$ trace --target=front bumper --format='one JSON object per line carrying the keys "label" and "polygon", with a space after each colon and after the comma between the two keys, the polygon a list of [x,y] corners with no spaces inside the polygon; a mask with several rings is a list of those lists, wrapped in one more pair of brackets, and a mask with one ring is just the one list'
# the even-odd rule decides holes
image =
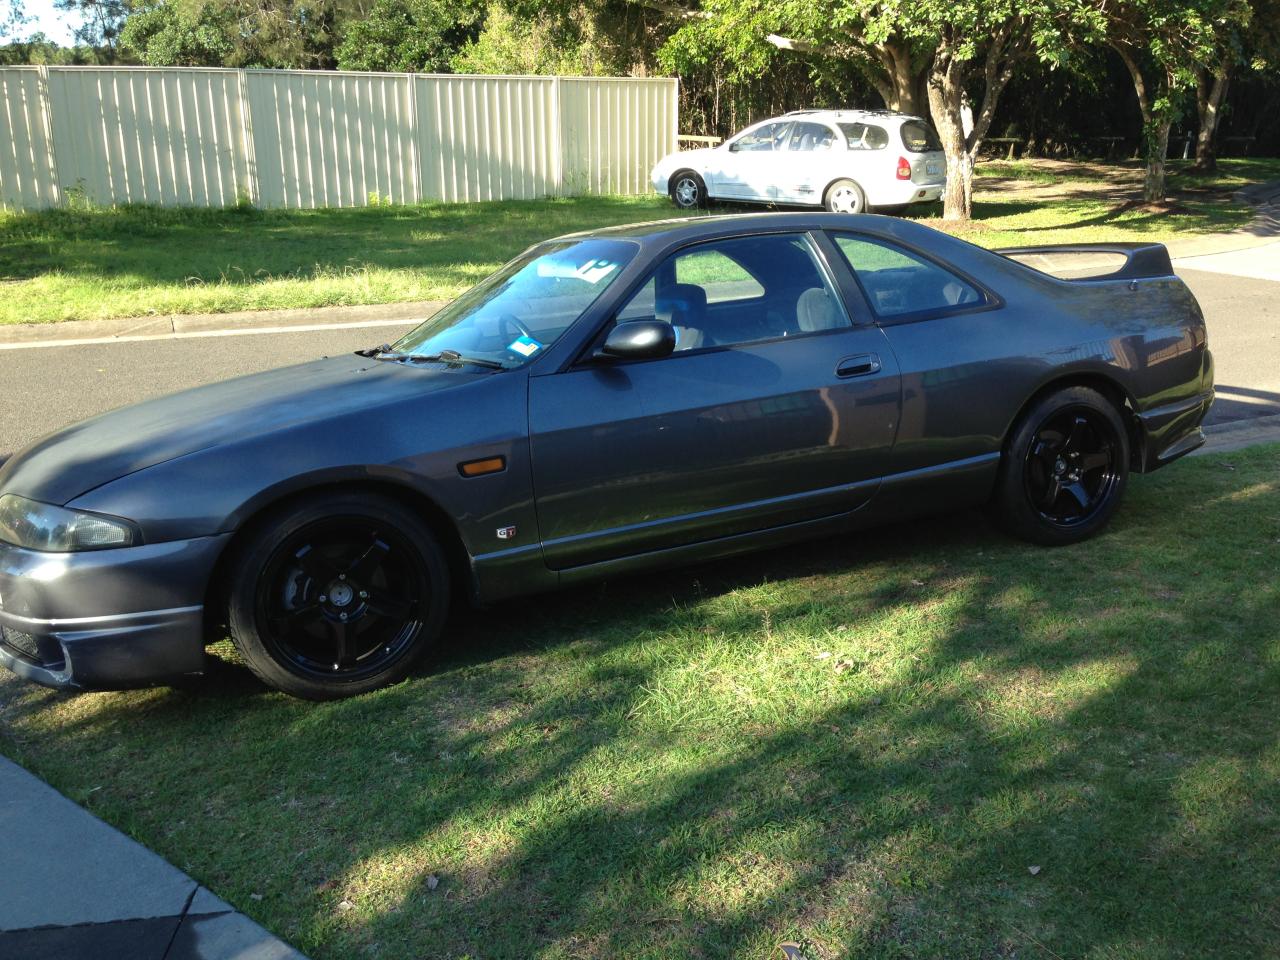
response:
{"label": "front bumper", "polygon": [[77,689],[128,688],[200,673],[204,662],[204,599],[211,572],[230,534],[119,549],[63,554],[38,552],[0,543],[0,665],[25,678],[51,687]]}

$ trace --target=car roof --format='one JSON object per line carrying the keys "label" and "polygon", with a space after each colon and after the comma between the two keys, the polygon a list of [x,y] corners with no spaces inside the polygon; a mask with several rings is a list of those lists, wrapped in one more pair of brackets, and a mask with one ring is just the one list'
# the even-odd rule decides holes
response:
{"label": "car roof", "polygon": [[911,120],[925,122],[922,117],[888,110],[842,109],[821,109],[793,111],[775,119],[813,120],[832,123],[840,121],[876,121],[881,123],[890,121],[905,122]]}
{"label": "car roof", "polygon": [[683,242],[754,233],[766,233],[789,230],[811,230],[854,229],[885,235],[890,234],[933,235],[937,232],[926,226],[898,218],[872,214],[814,212],[772,212],[684,217],[599,228],[554,238],[558,240],[579,240],[593,238],[609,238],[634,240],[645,246],[665,245],[671,242]]}

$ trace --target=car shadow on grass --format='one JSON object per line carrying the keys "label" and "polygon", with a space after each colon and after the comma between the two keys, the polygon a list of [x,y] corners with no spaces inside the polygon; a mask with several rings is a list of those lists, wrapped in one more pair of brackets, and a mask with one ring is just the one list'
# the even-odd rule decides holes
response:
{"label": "car shadow on grass", "polygon": [[164,690],[60,700],[43,691],[0,694],[5,746],[18,743],[38,772],[149,844],[314,957],[765,957],[781,939],[807,939],[815,957],[1077,955],[1221,957],[1265,954],[1277,929],[1280,691],[1278,554],[1280,503],[1275,451],[1193,460],[1136,483],[1111,532],[1076,548],[1048,551],[1006,541],[972,513],[541,597],[455,618],[452,643],[432,670],[386,691],[336,704],[303,704],[275,694],[192,695]]}

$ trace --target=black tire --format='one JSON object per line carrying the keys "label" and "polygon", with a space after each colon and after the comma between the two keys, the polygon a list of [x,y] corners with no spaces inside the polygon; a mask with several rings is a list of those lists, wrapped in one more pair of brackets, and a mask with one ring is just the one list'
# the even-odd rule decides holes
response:
{"label": "black tire", "polygon": [[856,182],[850,179],[841,179],[835,181],[828,186],[823,197],[824,207],[827,211],[854,214],[867,212],[867,204],[864,192]]}
{"label": "black tire", "polygon": [[690,170],[681,170],[674,174],[670,179],[669,195],[673,203],[681,209],[703,209],[707,207],[708,201],[707,189],[703,180],[698,174]]}
{"label": "black tire", "polygon": [[268,685],[295,696],[313,700],[329,700],[360,694],[403,679],[438,638],[449,607],[449,575],[444,555],[433,533],[413,512],[395,500],[375,494],[317,494],[286,506],[259,523],[235,556],[230,573],[228,623],[232,639],[249,668]]}
{"label": "black tire", "polygon": [[992,509],[995,519],[1012,535],[1034,543],[1053,546],[1076,543],[1093,536],[1106,526],[1122,499],[1128,478],[1130,453],[1128,432],[1121,412],[1113,402],[1098,391],[1081,386],[1060,389],[1038,399],[1014,427],[1003,454]]}

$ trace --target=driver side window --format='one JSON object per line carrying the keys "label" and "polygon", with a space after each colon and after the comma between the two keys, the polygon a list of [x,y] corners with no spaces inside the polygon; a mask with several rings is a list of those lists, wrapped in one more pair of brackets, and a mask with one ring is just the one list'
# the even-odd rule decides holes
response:
{"label": "driver side window", "polygon": [[618,313],[615,320],[659,319],[675,327],[677,352],[740,344],[851,327],[842,303],[815,254],[809,239],[804,234],[782,234],[728,239],[703,244],[678,252],[664,262]]}

